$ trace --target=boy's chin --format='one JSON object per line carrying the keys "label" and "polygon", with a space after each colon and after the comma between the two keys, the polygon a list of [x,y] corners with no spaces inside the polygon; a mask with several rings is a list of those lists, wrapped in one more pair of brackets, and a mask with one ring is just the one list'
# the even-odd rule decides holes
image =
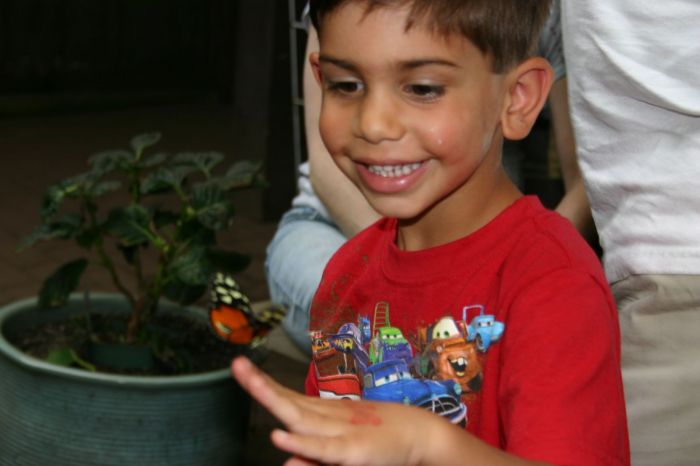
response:
{"label": "boy's chin", "polygon": [[424,209],[422,209],[414,203],[409,202],[407,199],[393,199],[384,197],[380,199],[375,198],[375,196],[366,196],[374,210],[384,217],[395,218],[402,221],[409,221],[420,216]]}

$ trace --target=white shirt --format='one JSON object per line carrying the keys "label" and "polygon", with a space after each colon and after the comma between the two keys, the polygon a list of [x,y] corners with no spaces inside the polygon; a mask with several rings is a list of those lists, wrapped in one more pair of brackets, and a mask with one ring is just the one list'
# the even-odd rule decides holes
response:
{"label": "white shirt", "polygon": [[572,117],[577,141],[578,155],[604,253],[604,263],[608,279],[613,282],[632,274],[700,274],[700,25],[700,2],[696,0],[563,0],[562,21]]}

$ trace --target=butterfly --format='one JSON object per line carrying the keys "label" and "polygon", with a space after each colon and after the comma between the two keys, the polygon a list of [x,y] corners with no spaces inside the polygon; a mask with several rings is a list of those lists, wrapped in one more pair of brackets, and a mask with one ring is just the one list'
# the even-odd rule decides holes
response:
{"label": "butterfly", "polygon": [[215,333],[222,339],[234,344],[255,347],[264,343],[267,335],[272,328],[280,323],[286,314],[286,310],[282,307],[273,304],[262,308],[253,308],[248,297],[242,292],[237,282],[229,275],[222,273],[216,273],[212,282],[211,301],[209,312],[210,323]]}

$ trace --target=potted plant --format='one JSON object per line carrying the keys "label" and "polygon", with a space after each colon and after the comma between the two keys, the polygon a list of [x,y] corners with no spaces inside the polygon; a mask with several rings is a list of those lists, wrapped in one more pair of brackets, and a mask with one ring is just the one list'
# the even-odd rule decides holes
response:
{"label": "potted plant", "polygon": [[[69,239],[81,247],[85,254],[59,266],[45,281],[37,296],[0,309],[0,464],[116,464],[211,465],[236,463],[247,423],[248,399],[228,375],[228,361],[240,348],[218,340],[208,328],[206,311],[191,305],[203,297],[214,272],[237,273],[249,264],[247,256],[217,248],[217,233],[230,227],[234,213],[231,192],[260,184],[260,164],[238,162],[220,171],[224,156],[216,152],[185,152],[170,154],[150,150],[160,139],[158,132],[134,136],[128,150],[109,150],[89,157],[89,170],[48,188],[41,206],[41,224],[19,247],[28,248],[40,241]],[[119,293],[76,293],[83,275],[90,266],[105,269]],[[21,348],[32,341],[42,343],[43,354],[28,355]],[[60,344],[47,344],[48,338],[59,335]],[[124,276],[121,262],[128,265],[129,274]],[[195,352],[204,358],[204,363],[195,361]],[[179,347],[192,343],[194,351]]]}

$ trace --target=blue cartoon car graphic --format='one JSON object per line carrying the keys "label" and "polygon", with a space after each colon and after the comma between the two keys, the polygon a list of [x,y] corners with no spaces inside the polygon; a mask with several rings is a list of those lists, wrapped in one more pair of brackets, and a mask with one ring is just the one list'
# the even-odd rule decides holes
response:
{"label": "blue cartoon car graphic", "polygon": [[460,385],[452,380],[420,380],[412,377],[405,361],[401,359],[393,359],[380,362],[370,366],[364,376],[362,397],[367,400],[397,402],[424,408],[444,417],[454,424],[464,423],[466,419],[467,407],[461,400],[460,396],[462,392]]}
{"label": "blue cartoon car graphic", "polygon": [[478,350],[482,352],[487,351],[491,344],[499,340],[503,334],[505,327],[504,323],[495,320],[495,316],[491,314],[484,314],[484,308],[480,305],[474,306],[466,306],[463,310],[463,320],[466,320],[466,315],[469,308],[480,308],[480,313],[472,319],[467,327],[468,337],[468,341],[475,341]]}

